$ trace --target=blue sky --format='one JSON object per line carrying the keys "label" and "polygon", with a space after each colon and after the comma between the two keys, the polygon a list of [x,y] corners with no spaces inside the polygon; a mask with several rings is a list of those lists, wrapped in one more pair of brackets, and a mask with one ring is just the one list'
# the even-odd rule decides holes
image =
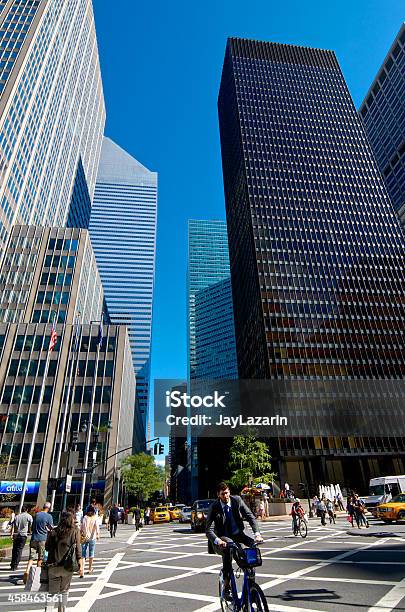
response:
{"label": "blue sky", "polygon": [[224,203],[216,103],[227,36],[235,36],[335,50],[356,106],[360,104],[404,19],[404,4],[402,0],[359,0],[331,2],[293,0],[289,2],[222,0],[200,2],[160,0],[149,2],[130,0],[93,0],[95,13],[107,114],[106,134],[150,169],[159,172],[158,242],[153,337],[152,378],[182,378],[186,373],[186,291],[187,219],[192,218],[224,218]]}

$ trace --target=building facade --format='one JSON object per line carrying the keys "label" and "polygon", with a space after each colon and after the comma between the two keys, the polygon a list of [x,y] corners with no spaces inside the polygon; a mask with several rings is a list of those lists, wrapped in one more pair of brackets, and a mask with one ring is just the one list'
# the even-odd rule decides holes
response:
{"label": "building facade", "polygon": [[[189,220],[188,229],[188,277],[187,281],[188,301],[188,369],[189,381],[198,380],[221,379],[228,380],[237,378],[237,365],[229,259],[227,228],[225,221],[213,220]],[[214,485],[208,481],[220,466],[224,464],[229,441],[193,437],[191,434],[190,439],[191,484],[191,499],[201,496],[207,497],[207,491]]]}
{"label": "building facade", "polygon": [[404,103],[405,91],[405,24],[402,25],[361,106],[359,111],[378,165],[393,205],[401,220],[403,226],[405,222],[405,107]]}
{"label": "building facade", "polygon": [[[403,347],[404,317],[404,242],[401,227],[392,207],[359,116],[356,112],[342,73],[333,52],[257,41],[230,38],[227,43],[218,103],[239,377],[297,380],[403,379],[405,370]],[[348,439],[336,437],[294,437],[271,440],[271,452],[278,462],[280,478],[296,485],[302,481],[352,483],[354,471],[362,474],[362,485],[375,472],[403,468],[401,439],[383,441],[373,437]]]}
{"label": "building facade", "polygon": [[[4,248],[11,228],[14,224],[60,226],[73,222],[85,228],[89,217],[89,205],[93,196],[105,120],[105,112],[93,11],[91,0],[14,0],[0,4],[0,46],[3,54],[0,71],[0,248]],[[87,200],[82,184],[85,176],[89,196]]]}
{"label": "building facade", "polygon": [[112,323],[128,325],[134,368],[137,381],[137,412],[141,417],[145,437],[148,408],[153,299],[155,267],[157,211],[157,173],[148,170],[111,140],[104,138],[89,229],[98,267],[104,288],[106,301]]}
{"label": "building facade", "polygon": [[[44,391],[38,434],[35,441],[33,462],[29,476],[33,491],[28,501],[44,501],[48,493],[47,486],[49,478],[65,477],[66,470],[60,461],[62,451],[77,450],[79,454],[77,468],[83,467],[86,437],[91,435],[91,448],[97,455],[94,462],[100,463],[93,476],[94,491],[106,500],[111,500],[116,470],[121,457],[106,458],[121,450],[131,447],[134,426],[135,379],[127,330],[125,326],[102,325],[102,340],[100,345],[100,325],[103,303],[103,290],[87,230],[67,228],[49,228],[29,226],[15,226],[11,232],[0,270],[0,453],[2,460],[2,480],[17,483],[23,481],[42,387]],[[46,361],[52,324],[56,329],[58,340],[51,354],[47,372]],[[77,496],[81,485],[81,477],[76,474],[73,480],[72,501]],[[61,505],[62,489],[58,484],[57,505]],[[92,413],[92,426],[88,425]]]}

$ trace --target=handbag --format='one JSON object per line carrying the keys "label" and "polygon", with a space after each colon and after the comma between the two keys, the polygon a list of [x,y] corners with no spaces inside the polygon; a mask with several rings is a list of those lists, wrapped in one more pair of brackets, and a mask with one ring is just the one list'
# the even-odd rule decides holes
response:
{"label": "handbag", "polygon": [[[73,573],[77,572],[79,568],[79,565],[76,558],[76,542],[74,541],[69,548],[61,560],[56,564],[60,567],[63,567],[67,572]],[[74,533],[74,540],[76,539]]]}

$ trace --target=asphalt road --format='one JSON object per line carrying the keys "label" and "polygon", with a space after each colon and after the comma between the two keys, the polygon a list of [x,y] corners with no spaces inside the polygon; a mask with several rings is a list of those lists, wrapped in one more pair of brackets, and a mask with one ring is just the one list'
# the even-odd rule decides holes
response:
{"label": "asphalt road", "polygon": [[[278,612],[333,612],[385,612],[405,610],[405,528],[394,525],[389,527],[374,523],[370,529],[358,530],[350,527],[343,517],[338,519],[336,525],[321,527],[317,518],[310,521],[308,537],[304,539],[292,535],[289,521],[282,520],[263,523],[261,529],[265,542],[262,547],[263,564],[256,572],[257,580],[264,590],[270,610]],[[95,574],[84,579],[74,578],[69,599],[69,608],[85,612],[123,612],[129,610],[140,612],[161,612],[174,611],[213,612],[219,609],[217,578],[221,565],[220,557],[207,554],[205,534],[192,534],[189,527],[173,523],[146,527],[136,533],[133,526],[120,526],[116,539],[111,540],[105,528],[96,551]],[[16,596],[26,595],[21,584],[13,585],[10,581],[22,575],[19,571],[10,575],[7,561],[0,564],[0,610],[25,612],[44,609],[44,604],[32,602],[18,603]]]}

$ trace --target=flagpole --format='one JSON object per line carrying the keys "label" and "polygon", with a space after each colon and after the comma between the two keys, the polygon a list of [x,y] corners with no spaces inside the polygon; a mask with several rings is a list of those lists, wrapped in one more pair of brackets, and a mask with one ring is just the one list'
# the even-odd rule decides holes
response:
{"label": "flagpole", "polygon": [[[76,316],[75,333],[74,331],[73,346],[71,352],[71,358],[69,366],[69,379],[64,409],[62,425],[60,433],[60,439],[57,456],[55,471],[55,478],[59,477],[60,464],[62,452],[64,433],[65,432],[68,410],[70,402],[69,400],[71,395],[72,379],[74,356],[78,348],[78,343],[79,325],[78,320],[81,316],[79,311]],[[53,510],[55,501],[56,489],[52,489],[51,506],[51,511]],[[67,473],[70,466],[66,466]]]}
{"label": "flagpole", "polygon": [[[84,464],[83,469],[87,470],[88,466],[89,453],[90,449],[90,444],[92,433],[95,396],[97,386],[98,368],[100,350],[102,343],[103,336],[102,335],[102,318],[100,324],[95,365],[94,382],[92,393],[91,404],[89,416],[84,459]],[[82,475],[82,485],[80,497],[80,506],[84,512],[84,502],[85,490],[87,475],[86,471],[84,471]]]}
{"label": "flagpole", "polygon": [[47,355],[41,388],[37,411],[35,419],[30,448],[27,465],[23,486],[20,500],[19,509],[20,513],[24,502],[26,489],[33,457],[35,442],[39,424],[41,410],[45,389],[45,385],[48,372],[49,365],[51,352],[54,344],[51,349],[52,341],[52,334],[54,327],[52,326],[51,338],[47,353]]}

